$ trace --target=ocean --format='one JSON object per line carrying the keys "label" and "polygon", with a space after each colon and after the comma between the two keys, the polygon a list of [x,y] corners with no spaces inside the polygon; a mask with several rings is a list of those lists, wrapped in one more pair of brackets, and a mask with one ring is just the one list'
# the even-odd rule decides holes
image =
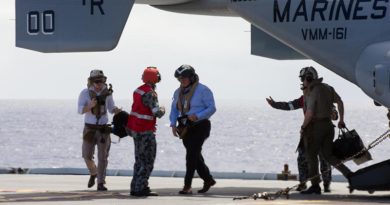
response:
{"label": "ocean", "polygon": [[[299,129],[303,119],[302,111],[282,111],[273,109],[262,102],[239,102],[225,100],[227,101],[217,101],[217,112],[211,117],[212,127],[211,136],[207,139],[203,147],[203,155],[211,171],[226,172],[242,172],[275,173],[282,171],[284,164],[288,163],[293,173],[297,173],[296,159],[297,155],[295,151],[299,140]],[[86,167],[81,156],[81,150],[83,122],[83,116],[77,114],[77,99],[73,100],[0,100],[0,167],[43,168],[65,168],[69,167],[80,168]],[[166,100],[159,103],[166,106],[168,112],[163,118],[158,120],[157,143],[157,156],[154,170],[160,170],[181,171],[185,170],[185,150],[180,139],[173,137],[169,124],[170,101]],[[382,107],[355,105],[351,107],[346,103],[346,111],[345,122],[350,129],[356,129],[366,145],[388,129],[387,110]],[[112,135],[113,144],[111,146],[108,169],[133,169],[134,155],[133,141],[129,136],[119,141],[118,137]],[[352,161],[345,164],[353,170],[357,170],[364,167],[390,158],[390,154],[387,150],[390,141],[386,140],[370,151],[373,159],[357,167]],[[129,112],[131,102],[120,100],[115,103]]]}

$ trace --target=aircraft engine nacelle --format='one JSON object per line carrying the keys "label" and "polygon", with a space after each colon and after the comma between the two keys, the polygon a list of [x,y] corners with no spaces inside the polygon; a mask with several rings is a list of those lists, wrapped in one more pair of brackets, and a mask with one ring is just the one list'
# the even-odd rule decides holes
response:
{"label": "aircraft engine nacelle", "polygon": [[366,94],[370,96],[381,104],[387,106],[385,107],[390,107],[390,41],[385,42],[377,43],[368,46],[362,53],[356,65],[356,80],[358,85]]}
{"label": "aircraft engine nacelle", "polygon": [[156,8],[167,11],[179,13],[194,14],[200,15],[219,16],[236,16],[238,15],[228,9],[228,7],[229,1],[225,0],[193,0],[189,2],[181,4],[161,5],[151,5]]}

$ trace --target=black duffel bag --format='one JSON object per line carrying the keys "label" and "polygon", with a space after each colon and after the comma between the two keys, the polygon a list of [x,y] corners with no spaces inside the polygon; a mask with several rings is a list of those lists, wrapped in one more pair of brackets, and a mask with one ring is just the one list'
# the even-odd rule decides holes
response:
{"label": "black duffel bag", "polygon": [[[364,143],[362,141],[358,133],[353,129],[354,130],[349,130],[346,128],[341,128],[339,131],[339,135],[337,139],[333,142],[333,153],[338,159],[343,160],[344,160],[351,157],[365,149]],[[355,163],[359,164],[369,160],[371,159],[371,157],[367,150],[358,155],[353,158],[355,162]]]}

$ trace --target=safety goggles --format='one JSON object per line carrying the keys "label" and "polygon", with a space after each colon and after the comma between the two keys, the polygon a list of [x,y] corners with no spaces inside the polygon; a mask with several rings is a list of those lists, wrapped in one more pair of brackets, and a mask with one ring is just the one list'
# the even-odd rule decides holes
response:
{"label": "safety goggles", "polygon": [[190,78],[186,77],[181,76],[177,78],[179,82],[180,81],[185,80],[185,79],[189,79]]}
{"label": "safety goggles", "polygon": [[303,82],[306,80],[308,82],[314,81],[312,80],[314,79],[310,76],[299,76],[302,83]]}
{"label": "safety goggles", "polygon": [[102,79],[97,79],[99,80],[92,81],[96,84],[98,84],[106,82]]}

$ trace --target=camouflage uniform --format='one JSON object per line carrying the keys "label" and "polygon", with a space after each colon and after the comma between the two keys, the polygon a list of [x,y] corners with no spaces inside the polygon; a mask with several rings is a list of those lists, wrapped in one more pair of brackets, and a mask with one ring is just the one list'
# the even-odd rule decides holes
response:
{"label": "camouflage uniform", "polygon": [[[305,99],[307,107],[307,110],[313,111],[313,118],[308,125],[304,129],[302,135],[306,152],[306,156],[308,164],[309,173],[309,177],[313,177],[318,175],[318,156],[319,154],[323,156],[327,162],[336,167],[344,176],[348,176],[351,172],[343,163],[332,154],[332,144],[334,136],[334,126],[331,121],[332,104],[342,100],[332,87],[326,84],[322,83],[322,77],[321,79],[313,81],[309,88],[309,92]],[[321,181],[317,176],[311,180],[312,185],[317,185]]]}
{"label": "camouflage uniform", "polygon": [[[299,180],[301,183],[305,182],[308,178],[308,164],[307,160],[305,156],[304,147],[302,146],[297,148],[298,154],[297,160],[298,166],[299,176]],[[320,170],[322,178],[324,182],[324,186],[327,186],[331,184],[332,178],[331,166],[320,154],[319,158],[320,162]]]}
{"label": "camouflage uniform", "polygon": [[[302,184],[303,183],[308,179],[308,164],[305,155],[305,150],[303,145],[304,144],[300,142],[297,149],[298,153],[297,161],[299,176],[299,180]],[[273,108],[283,110],[296,110],[302,108],[305,113],[306,109],[304,99],[306,98],[302,95],[301,97],[292,101],[286,102],[273,102],[271,105]],[[322,175],[322,179],[323,179],[325,185],[330,185],[332,179],[332,175],[331,168],[330,164],[325,161],[322,156],[319,156],[320,162],[320,167]]]}
{"label": "camouflage uniform", "polygon": [[[153,171],[154,163],[156,157],[156,153],[157,145],[154,131],[136,132],[127,129],[129,135],[133,137],[135,149],[134,148],[135,156],[135,161],[134,165],[133,178],[131,182],[131,192],[140,192],[146,189],[149,189],[148,184],[148,180],[152,171]],[[161,118],[166,112],[159,107],[157,96],[154,91],[146,93],[142,96],[142,103],[148,107],[152,110],[157,110],[157,112],[153,113],[155,117]]]}

